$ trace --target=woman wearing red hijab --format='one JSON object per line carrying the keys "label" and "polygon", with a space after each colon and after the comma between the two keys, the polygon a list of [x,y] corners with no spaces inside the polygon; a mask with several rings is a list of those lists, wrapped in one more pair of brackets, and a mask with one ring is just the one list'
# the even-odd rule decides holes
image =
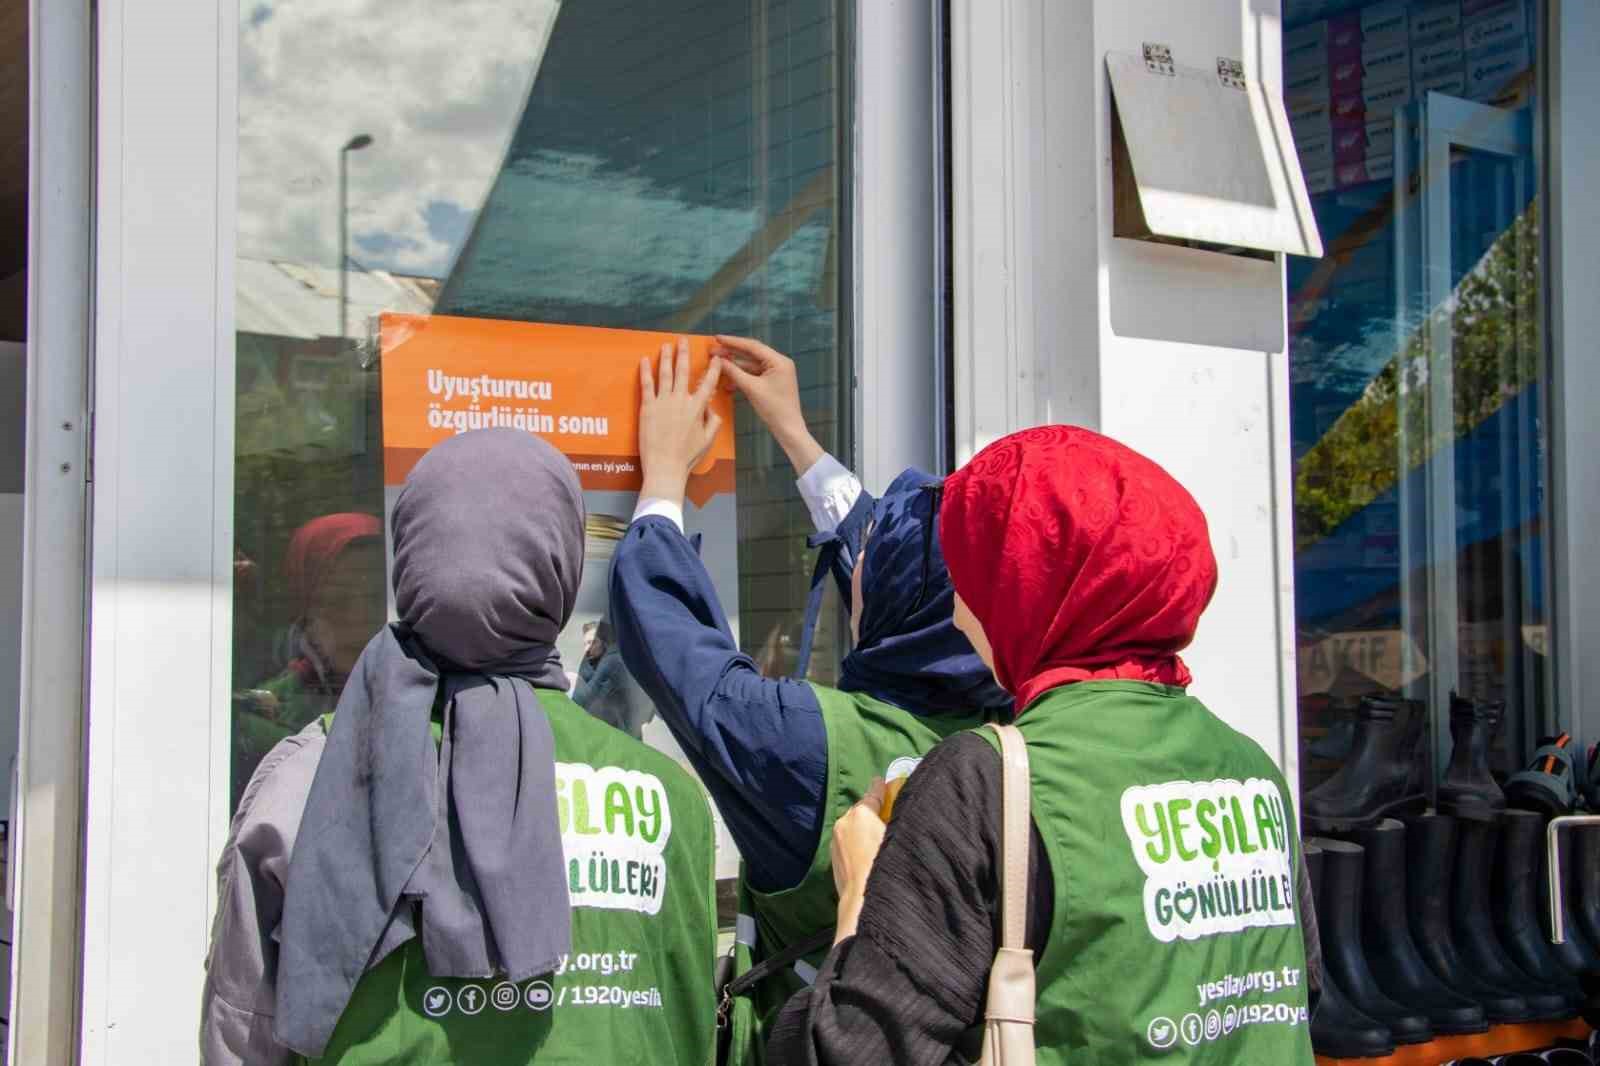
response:
{"label": "woman wearing red hijab", "polygon": [[300,731],[315,718],[333,710],[349,671],[372,635],[384,622],[386,610],[386,578],[382,521],[377,516],[354,512],[323,515],[301,525],[291,537],[284,559],[284,579],[292,602],[293,618],[288,631],[285,666],[281,673],[254,688],[234,693],[233,794],[235,807],[256,765],[279,741]]}
{"label": "woman wearing red hijab", "polygon": [[[1028,744],[1032,808],[1027,933],[1037,979],[1035,1038],[1040,1063],[1134,1064],[1179,1054],[1189,1063],[1310,1064],[1307,964],[1296,889],[1299,848],[1289,790],[1268,755],[1185,692],[1191,675],[1180,657],[1215,589],[1218,573],[1203,514],[1191,496],[1157,464],[1106,437],[1075,427],[1051,426],[1019,432],[989,446],[944,483],[939,530],[956,594],[956,621],[1021,709],[1016,722]],[[879,818],[881,787],[838,823],[833,843],[840,902],[837,942],[812,986],[791,1000],[775,1028],[768,1055],[774,1063],[946,1063],[953,1051],[975,1061],[998,925],[1001,763],[988,730],[947,739],[924,760],[899,797],[887,834]]]}

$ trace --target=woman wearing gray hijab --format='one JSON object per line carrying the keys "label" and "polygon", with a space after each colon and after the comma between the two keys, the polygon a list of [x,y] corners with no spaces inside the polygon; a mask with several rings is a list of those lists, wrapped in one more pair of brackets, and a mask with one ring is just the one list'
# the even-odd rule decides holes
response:
{"label": "woman wearing gray hijab", "polygon": [[334,713],[280,743],[260,764],[245,791],[219,866],[219,896],[202,1009],[201,1053],[205,1064],[341,1063],[535,1064],[706,1063],[711,1056],[714,1019],[714,832],[705,793],[674,762],[593,718],[571,702],[555,641],[573,609],[584,558],[582,491],[570,463],[542,439],[516,430],[492,429],[455,436],[430,450],[410,474],[392,513],[395,600],[401,621],[378,631],[357,662]]}

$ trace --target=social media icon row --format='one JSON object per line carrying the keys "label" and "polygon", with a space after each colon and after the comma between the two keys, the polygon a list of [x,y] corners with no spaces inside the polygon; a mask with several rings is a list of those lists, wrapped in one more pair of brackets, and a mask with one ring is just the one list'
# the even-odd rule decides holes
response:
{"label": "social media icon row", "polygon": [[1212,1009],[1203,1017],[1197,1013],[1185,1014],[1178,1023],[1167,1017],[1154,1017],[1147,1026],[1146,1039],[1151,1048],[1158,1051],[1164,1051],[1176,1045],[1180,1039],[1190,1047],[1197,1047],[1203,1042],[1210,1042],[1232,1034],[1239,1025],[1239,1013],[1237,1007],[1229,1006],[1224,1014]]}
{"label": "social media icon row", "polygon": [[489,1003],[497,1010],[504,1012],[515,1010],[520,1005],[525,1005],[527,1009],[541,1012],[549,1009],[555,1000],[553,988],[546,981],[535,981],[520,989],[510,982],[500,982],[487,991],[477,984],[466,984],[453,991],[444,985],[434,986],[426,991],[423,998],[423,1011],[428,1017],[439,1018],[455,1012],[470,1016],[480,1014]]}

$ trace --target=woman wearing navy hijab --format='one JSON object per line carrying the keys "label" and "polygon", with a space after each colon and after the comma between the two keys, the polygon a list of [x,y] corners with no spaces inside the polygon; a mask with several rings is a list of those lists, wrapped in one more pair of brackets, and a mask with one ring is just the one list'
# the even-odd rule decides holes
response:
{"label": "woman wearing navy hijab", "polygon": [[[817,443],[804,424],[793,361],[757,341],[719,336],[711,368],[697,389],[689,390],[687,344],[662,346],[658,375],[643,361],[640,449],[645,481],[634,520],[614,555],[610,610],[624,662],[647,693],[715,800],[746,863],[736,950],[738,969],[780,959],[785,964],[752,993],[727,1005],[736,1062],[761,1040],[762,1022],[810,973],[830,941],[836,901],[827,843],[833,822],[869,789],[874,777],[901,777],[943,736],[1010,713],[1010,701],[952,621],[954,593],[937,542],[938,480],[908,469],[876,500]],[[706,405],[724,374],[751,403],[800,474],[798,485],[819,532],[811,541],[821,549],[796,676],[803,679],[823,579],[831,572],[850,607],[855,647],[843,661],[839,688],[763,677],[754,661],[739,650],[695,545],[682,531],[682,495],[689,472],[717,428]],[[810,941],[812,959],[787,957]]]}

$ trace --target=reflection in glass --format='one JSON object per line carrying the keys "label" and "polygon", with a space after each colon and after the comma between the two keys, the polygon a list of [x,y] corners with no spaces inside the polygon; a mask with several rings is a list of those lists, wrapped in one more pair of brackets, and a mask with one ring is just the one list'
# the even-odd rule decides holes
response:
{"label": "reflection in glass", "polygon": [[[1540,737],[1558,731],[1548,691],[1546,649],[1545,342],[1541,329],[1544,287],[1538,194],[1537,4],[1526,4],[1526,19],[1497,22],[1523,35],[1494,43],[1494,65],[1467,40],[1481,28],[1467,16],[1451,32],[1464,35],[1462,50],[1428,48],[1428,55],[1461,54],[1456,67],[1413,76],[1388,112],[1371,109],[1379,95],[1356,86],[1368,106],[1341,126],[1336,92],[1327,142],[1302,125],[1295,130],[1328,254],[1322,261],[1289,264],[1297,638],[1305,787],[1330,777],[1345,757],[1362,697],[1397,696],[1420,700],[1429,724],[1425,753],[1436,777],[1452,754],[1448,720],[1451,693],[1479,702],[1505,701],[1507,715],[1491,759],[1499,775],[1518,769]],[[1286,85],[1291,113],[1304,92],[1335,92],[1312,68],[1337,52],[1339,27],[1359,24],[1360,3],[1290,0],[1285,5]]]}
{"label": "reflection in glass", "polygon": [[[240,37],[234,655],[235,796],[274,735],[331,708],[341,682],[337,655],[303,655],[349,627],[377,628],[386,600],[382,571],[349,548],[350,572],[326,587],[342,613],[305,617],[288,570],[296,531],[329,516],[383,514],[378,382],[369,322],[381,311],[481,316],[600,326],[756,335],[797,359],[809,425],[827,448],[842,448],[839,204],[841,146],[838,0],[714,0],[689,7],[606,2],[393,0],[374,21],[341,0],[242,0]],[[775,672],[791,660],[807,594],[809,521],[783,456],[744,409],[738,422],[739,603],[727,605],[744,647]],[[634,698],[596,602],[572,622],[574,648],[586,622],[594,639],[566,665],[590,710],[671,750],[664,727]],[[812,672],[828,680],[838,660],[838,612],[825,612]],[[606,522],[590,525],[590,555],[604,587]],[[295,661],[325,664],[302,681]]]}

